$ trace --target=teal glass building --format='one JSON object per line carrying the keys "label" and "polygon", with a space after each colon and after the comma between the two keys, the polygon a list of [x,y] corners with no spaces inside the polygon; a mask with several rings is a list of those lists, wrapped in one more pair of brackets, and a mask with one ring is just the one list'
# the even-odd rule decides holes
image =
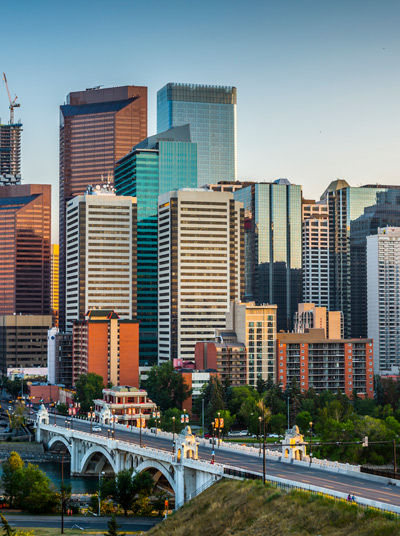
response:
{"label": "teal glass building", "polygon": [[191,142],[189,125],[184,125],[148,138],[134,147],[131,152],[117,162],[114,175],[116,194],[137,197],[137,315],[139,322],[139,354],[140,366],[151,366],[157,363],[157,331],[158,276],[157,269],[158,262],[157,253],[157,211],[159,194],[186,187],[197,187],[197,145]]}
{"label": "teal glass building", "polygon": [[245,300],[255,301],[257,305],[266,304],[274,304],[278,305],[277,316],[277,330],[287,330],[291,328],[294,313],[297,309],[297,304],[302,301],[302,195],[301,186],[292,184],[286,179],[280,179],[272,183],[257,183],[234,192],[235,199],[244,203],[245,249]]}
{"label": "teal glass building", "polygon": [[169,83],[157,92],[157,131],[161,132],[176,126],[189,124],[192,142],[197,143],[198,153],[198,186],[217,182],[221,180],[236,180],[236,114],[237,92],[235,87]]}

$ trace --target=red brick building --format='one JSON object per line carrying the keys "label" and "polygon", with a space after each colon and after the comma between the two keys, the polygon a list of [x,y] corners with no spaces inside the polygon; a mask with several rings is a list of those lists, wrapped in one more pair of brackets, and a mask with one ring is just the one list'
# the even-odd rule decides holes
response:
{"label": "red brick building", "polygon": [[312,388],[318,393],[326,390],[335,391],[339,390],[349,396],[355,391],[358,395],[373,399],[374,394],[373,377],[373,339],[327,339],[323,329],[310,329],[303,333],[277,333],[277,382],[285,389],[292,379],[296,380],[302,392]]}
{"label": "red brick building", "polygon": [[114,385],[129,385],[135,387],[139,387],[139,323],[135,320],[121,320],[114,311],[91,310],[84,321],[75,321],[73,327],[73,346],[72,351],[73,385],[81,374],[93,372],[102,376],[106,386],[110,382]]}

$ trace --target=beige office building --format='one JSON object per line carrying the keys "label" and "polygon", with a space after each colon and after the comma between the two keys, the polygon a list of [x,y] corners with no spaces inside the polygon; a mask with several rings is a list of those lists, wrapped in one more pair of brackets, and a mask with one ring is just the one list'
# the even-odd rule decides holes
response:
{"label": "beige office building", "polygon": [[266,381],[270,376],[275,381],[276,375],[276,347],[277,305],[262,305],[258,306],[253,302],[242,303],[238,301],[233,301],[226,317],[226,329],[236,333],[237,341],[244,344],[247,350],[247,374],[248,384],[255,387],[259,377]]}
{"label": "beige office building", "polygon": [[137,218],[136,198],[128,196],[116,196],[112,187],[106,185],[88,189],[85,195],[75,197],[67,203],[66,212],[66,321],[67,331],[71,331],[73,320],[84,320],[88,310],[114,310],[121,319],[131,319],[136,316],[136,272],[137,268],[136,227]]}
{"label": "beige office building", "polygon": [[319,329],[323,329],[325,337],[329,339],[339,339],[343,338],[343,313],[340,311],[328,311],[326,307],[319,307],[312,303],[300,303],[298,306],[298,310],[294,316],[294,332],[299,333],[305,333],[306,330],[318,328]]}
{"label": "beige office building", "polygon": [[225,316],[232,300],[239,299],[243,292],[244,267],[243,216],[242,204],[235,201],[232,193],[208,191],[200,188],[174,191],[159,196],[158,219],[158,285],[159,289],[158,308],[158,358],[160,362],[176,358],[194,362],[195,342],[214,338],[215,329],[225,329]]}
{"label": "beige office building", "polygon": [[302,205],[302,247],[303,269],[303,301],[313,303],[320,307],[329,307],[329,286],[330,282],[329,277],[329,209],[328,205],[320,202],[316,203],[315,201],[303,200]]}

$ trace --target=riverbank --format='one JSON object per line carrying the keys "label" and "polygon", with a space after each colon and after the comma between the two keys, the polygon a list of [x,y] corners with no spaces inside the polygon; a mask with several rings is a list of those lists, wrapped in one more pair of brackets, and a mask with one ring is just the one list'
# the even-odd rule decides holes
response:
{"label": "riverbank", "polygon": [[13,451],[17,452],[26,463],[39,463],[44,462],[59,461],[59,455],[55,453],[46,452],[42,444],[34,442],[27,442],[14,441],[10,442],[0,442],[0,462],[4,462]]}

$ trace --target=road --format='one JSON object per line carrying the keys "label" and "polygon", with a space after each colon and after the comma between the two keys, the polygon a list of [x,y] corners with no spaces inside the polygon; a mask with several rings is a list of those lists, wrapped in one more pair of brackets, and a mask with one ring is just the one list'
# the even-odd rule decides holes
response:
{"label": "road", "polygon": [[[290,480],[309,484],[349,494],[354,494],[356,498],[361,497],[394,505],[400,506],[400,488],[385,483],[375,482],[351,476],[329,472],[321,470],[273,461],[267,459],[266,468],[266,474]],[[231,452],[215,448],[215,462],[251,472],[262,473],[262,458],[256,455],[250,455],[235,451]],[[172,451],[172,441],[166,438],[155,435],[142,435],[142,446],[147,446],[170,452]],[[133,427],[133,430],[115,430],[115,438],[134,443],[139,445],[139,430]],[[90,422],[74,419],[73,429],[90,432]],[[212,447],[199,446],[199,458],[210,462]],[[57,416],[57,425],[65,427],[65,417]],[[107,427],[102,426],[102,432],[98,432],[96,435],[107,437]],[[50,424],[55,424],[55,415],[50,414]]]}
{"label": "road", "polygon": [[[56,528],[60,527],[60,516],[47,516],[39,515],[31,516],[16,514],[7,514],[7,520],[12,527],[25,528],[38,528],[42,527],[47,528]],[[74,528],[79,528],[76,525],[86,530],[93,530],[102,531],[108,528],[107,522],[111,518],[105,517],[100,518],[80,516],[64,517],[64,527],[69,529]],[[137,531],[147,531],[162,520],[159,518],[126,518],[120,517],[116,520],[123,530],[132,532]]]}

